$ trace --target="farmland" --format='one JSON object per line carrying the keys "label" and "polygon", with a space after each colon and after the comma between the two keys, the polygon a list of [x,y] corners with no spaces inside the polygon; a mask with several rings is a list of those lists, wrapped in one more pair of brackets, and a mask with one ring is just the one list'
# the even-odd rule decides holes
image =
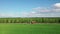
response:
{"label": "farmland", "polygon": [[[0,18],[0,34],[60,34],[60,23],[59,25],[60,21],[60,18],[54,17],[56,18],[38,18],[34,17],[36,18]],[[34,21],[38,24],[31,24],[30,25],[31,21]],[[26,23],[26,24],[25,25],[25,23]],[[47,23],[49,24],[46,24]],[[55,23],[55,24],[54,25],[54,23]]]}
{"label": "farmland", "polygon": [[15,23],[16,24],[12,23],[5,24],[7,23],[2,24],[1,22],[0,27],[0,34],[60,34],[60,24],[17,24]]}

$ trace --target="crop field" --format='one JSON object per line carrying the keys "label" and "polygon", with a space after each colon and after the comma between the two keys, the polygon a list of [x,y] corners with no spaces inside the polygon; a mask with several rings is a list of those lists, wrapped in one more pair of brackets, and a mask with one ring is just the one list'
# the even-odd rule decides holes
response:
{"label": "crop field", "polygon": [[60,24],[24,24],[12,23],[1,23],[0,26],[0,34],[60,34]]}

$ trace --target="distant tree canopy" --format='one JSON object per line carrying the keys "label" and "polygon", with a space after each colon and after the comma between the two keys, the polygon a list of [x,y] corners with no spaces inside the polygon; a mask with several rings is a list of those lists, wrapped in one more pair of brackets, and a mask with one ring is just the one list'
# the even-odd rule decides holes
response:
{"label": "distant tree canopy", "polygon": [[45,18],[39,17],[41,18],[37,17],[35,18],[0,18],[0,23],[32,23],[30,22],[35,23],[60,23],[60,17],[58,18],[59,17],[52,18],[54,17],[49,18],[51,17],[47,18]]}

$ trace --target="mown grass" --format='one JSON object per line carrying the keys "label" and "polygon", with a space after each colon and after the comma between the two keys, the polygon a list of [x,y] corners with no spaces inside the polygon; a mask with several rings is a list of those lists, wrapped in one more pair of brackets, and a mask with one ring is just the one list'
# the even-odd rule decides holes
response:
{"label": "mown grass", "polygon": [[60,34],[60,24],[0,24],[0,34]]}

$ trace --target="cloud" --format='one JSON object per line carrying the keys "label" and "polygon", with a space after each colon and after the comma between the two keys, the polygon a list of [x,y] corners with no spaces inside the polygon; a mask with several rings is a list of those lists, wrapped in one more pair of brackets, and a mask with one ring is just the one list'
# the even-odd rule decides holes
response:
{"label": "cloud", "polygon": [[56,12],[60,12],[60,9],[54,9],[51,11]]}
{"label": "cloud", "polygon": [[17,17],[21,16],[17,13],[8,12],[4,13],[0,13],[0,17]]}
{"label": "cloud", "polygon": [[38,13],[45,12],[60,12],[60,3],[56,3],[52,5],[54,6],[52,8],[44,7],[38,7],[31,9],[34,11]]}
{"label": "cloud", "polygon": [[60,8],[60,3],[55,3],[54,6],[56,8]]}
{"label": "cloud", "polygon": [[54,5],[53,3],[53,8],[44,7],[40,7],[32,8],[32,11],[28,12],[24,11],[20,12],[15,12],[17,13],[13,12],[4,13],[0,13],[0,17],[60,17],[60,3],[55,3]]}
{"label": "cloud", "polygon": [[59,12],[60,12],[60,3],[55,3],[54,5],[53,3],[53,8],[51,8],[52,10],[50,11]]}
{"label": "cloud", "polygon": [[39,7],[33,8],[31,14],[30,12],[30,16],[35,17],[60,17],[59,13],[60,15],[60,3],[55,3],[54,5],[53,3],[53,8],[41,7]]}
{"label": "cloud", "polygon": [[43,7],[39,7],[31,9],[34,11],[43,12],[47,12],[51,11],[47,8]]}

